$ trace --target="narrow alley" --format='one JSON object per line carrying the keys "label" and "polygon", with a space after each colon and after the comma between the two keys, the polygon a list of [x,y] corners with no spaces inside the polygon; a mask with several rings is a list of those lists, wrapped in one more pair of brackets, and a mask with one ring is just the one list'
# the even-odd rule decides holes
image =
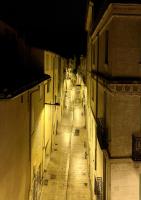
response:
{"label": "narrow alley", "polygon": [[[87,134],[85,126],[85,118],[84,109],[82,103],[82,99],[80,95],[81,91],[81,87],[76,86],[71,90],[66,92],[65,99],[65,104],[66,106],[64,110],[61,122],[58,126],[57,132],[55,138],[55,143],[54,143],[50,161],[49,162],[46,169],[44,179],[44,184],[41,195],[41,200],[84,200],[90,200],[90,192],[88,172],[87,165]],[[73,90],[73,105],[72,102],[72,94],[70,94]]]}
{"label": "narrow alley", "polygon": [[88,0],[34,1],[10,1],[6,3],[1,0],[0,41],[0,139],[0,200],[141,200],[141,0]]}

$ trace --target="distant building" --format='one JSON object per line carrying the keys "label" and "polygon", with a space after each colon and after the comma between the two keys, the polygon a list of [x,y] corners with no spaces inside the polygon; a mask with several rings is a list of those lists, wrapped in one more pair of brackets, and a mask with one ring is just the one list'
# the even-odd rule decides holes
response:
{"label": "distant building", "polygon": [[[85,85],[86,83],[86,76],[87,78],[86,73],[87,75],[86,66],[86,59],[82,54],[80,57],[80,64],[78,68],[78,75],[77,73],[78,77],[78,80],[77,78],[78,82],[81,82],[80,78],[81,79],[82,79]],[[79,76],[80,75],[82,76]]]}
{"label": "distant building", "polygon": [[66,59],[54,53],[49,51],[45,51],[44,53],[45,57],[44,64],[44,68],[45,74],[49,74],[51,76],[51,80],[48,83],[45,88],[45,104],[46,124],[46,128],[45,132],[50,134],[50,136],[51,137],[47,138],[46,144],[46,148],[48,156],[50,156],[50,151],[52,151],[54,143],[54,138],[57,132],[57,127],[59,122],[60,122],[62,114],[64,107],[64,85],[65,75],[64,73],[67,61]]}
{"label": "distant building", "polygon": [[[88,33],[87,36],[87,82],[88,102],[87,111],[88,125],[90,158],[89,156],[90,173],[93,199],[117,200],[121,199],[128,200],[137,200],[141,198],[141,190],[140,186],[141,182],[141,112],[141,70],[140,66],[141,34],[141,6],[138,1],[109,1],[96,0],[94,1],[89,1],[87,11],[86,29]],[[102,183],[102,187],[98,185]]]}

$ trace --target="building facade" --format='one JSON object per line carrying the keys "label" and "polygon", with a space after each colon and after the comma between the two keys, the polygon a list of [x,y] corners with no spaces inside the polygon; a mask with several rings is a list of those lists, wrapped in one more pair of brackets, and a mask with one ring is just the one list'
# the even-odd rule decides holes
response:
{"label": "building facade", "polygon": [[50,154],[49,152],[53,150],[54,140],[54,138],[57,133],[57,127],[61,120],[62,113],[64,108],[64,90],[63,85],[64,87],[65,72],[64,74],[67,60],[64,58],[52,52],[46,51],[44,53],[44,68],[45,74],[49,74],[52,78],[50,80],[47,84],[45,88],[45,108],[46,122],[45,131],[46,133],[50,133],[50,137],[48,139],[46,136],[46,143],[47,155],[51,155]]}
{"label": "building facade", "polygon": [[30,105],[31,111],[30,109],[31,121],[31,182],[30,199],[34,200],[39,199],[42,191],[42,186],[46,180],[46,170],[51,154],[54,150],[54,139],[57,132],[58,123],[60,122],[63,110],[63,95],[64,70],[66,63],[66,59],[52,52],[46,51],[42,51],[38,49],[34,49],[34,55],[36,51],[36,60],[38,56],[38,63],[43,62],[43,66],[44,74],[49,75],[49,79],[41,84],[33,88],[30,93]]}
{"label": "building facade", "polygon": [[46,52],[39,49],[28,47],[25,43],[12,28],[0,21],[0,48],[1,56],[0,54],[1,62],[0,95],[0,111],[1,115],[0,126],[0,153],[1,157],[0,168],[0,173],[1,177],[0,184],[0,199],[9,200],[13,200],[17,199],[24,200],[30,199],[35,200],[39,199],[44,181],[45,173],[48,160],[53,149],[53,138],[56,133],[57,122],[61,119],[61,109],[63,109],[62,98],[63,100],[63,79],[64,67],[66,64],[66,59],[61,57],[60,56],[50,52],[49,54],[53,59],[53,65],[49,63],[50,71],[46,70],[47,66],[46,62],[50,62],[50,60],[45,62]]}
{"label": "building facade", "polygon": [[88,101],[88,106],[87,110],[91,123],[88,127],[90,135],[92,128],[97,136],[95,140],[92,138],[93,134],[88,137],[92,137],[88,140],[92,143],[97,140],[97,144],[99,147],[100,155],[96,155],[102,160],[99,162],[97,157],[97,163],[100,163],[101,172],[98,176],[102,177],[102,191],[98,190],[97,185],[97,181],[94,181],[96,171],[93,166],[93,161],[96,162],[94,154],[95,144],[89,144],[90,150],[90,174],[92,185],[96,190],[93,195],[93,198],[96,199],[95,195],[98,197],[101,191],[101,199],[114,200],[124,199],[133,200],[131,199],[137,200],[141,198],[140,194],[141,154],[141,127],[140,100],[141,94],[140,89],[141,83],[140,60],[141,39],[140,38],[141,30],[140,26],[141,20],[141,5],[136,1],[121,2],[119,1],[95,1],[93,2],[89,2],[86,24],[86,28],[88,32],[87,53],[87,79]]}

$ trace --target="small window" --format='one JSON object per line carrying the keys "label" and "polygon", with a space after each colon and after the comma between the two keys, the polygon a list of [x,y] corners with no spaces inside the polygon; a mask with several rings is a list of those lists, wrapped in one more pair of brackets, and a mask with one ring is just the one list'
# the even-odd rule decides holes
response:
{"label": "small window", "polygon": [[93,45],[93,49],[92,60],[92,64],[95,65],[95,45]]}
{"label": "small window", "polygon": [[133,135],[132,138],[132,159],[135,161],[141,161],[141,137]]}
{"label": "small window", "polygon": [[109,38],[109,32],[107,30],[105,33],[105,64],[108,64],[108,50],[109,46],[108,44],[109,40],[108,42]]}
{"label": "small window", "polygon": [[95,46],[96,45],[92,44],[91,53],[91,59],[92,71],[94,69],[95,63]]}

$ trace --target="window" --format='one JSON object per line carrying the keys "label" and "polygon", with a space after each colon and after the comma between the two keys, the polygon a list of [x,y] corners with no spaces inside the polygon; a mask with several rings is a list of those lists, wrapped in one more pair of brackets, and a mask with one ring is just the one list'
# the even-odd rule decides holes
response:
{"label": "window", "polygon": [[95,44],[92,44],[91,54],[91,58],[92,70],[94,69],[95,63]]}
{"label": "window", "polygon": [[141,137],[133,135],[132,136],[132,159],[135,161],[141,161]]}
{"label": "window", "polygon": [[108,44],[109,36],[109,32],[107,30],[105,33],[105,64],[108,64],[108,51],[109,45]]}
{"label": "window", "polygon": [[94,66],[95,64],[95,45],[93,45],[93,56],[92,54],[93,58],[92,56],[93,64]]}

